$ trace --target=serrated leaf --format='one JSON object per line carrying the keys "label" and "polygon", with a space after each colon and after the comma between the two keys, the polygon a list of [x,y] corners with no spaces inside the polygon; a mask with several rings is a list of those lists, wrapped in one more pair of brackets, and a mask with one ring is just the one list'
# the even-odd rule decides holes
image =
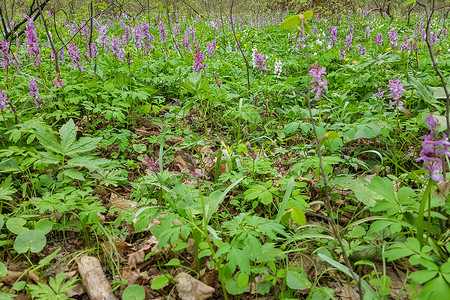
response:
{"label": "serrated leaf", "polygon": [[35,133],[36,137],[42,146],[43,146],[48,150],[50,150],[57,153],[62,154],[61,146],[49,128],[45,127],[41,124],[36,122],[35,125]]}
{"label": "serrated leaf", "polygon": [[61,148],[62,154],[64,154],[68,153],[71,148],[73,144],[76,140],[76,136],[78,128],[74,123],[74,122],[71,118],[69,121],[60,128],[59,133],[61,140]]}
{"label": "serrated leaf", "polygon": [[84,181],[85,178],[84,177],[83,173],[75,169],[66,169],[62,174],[72,179],[81,180],[79,181]]}

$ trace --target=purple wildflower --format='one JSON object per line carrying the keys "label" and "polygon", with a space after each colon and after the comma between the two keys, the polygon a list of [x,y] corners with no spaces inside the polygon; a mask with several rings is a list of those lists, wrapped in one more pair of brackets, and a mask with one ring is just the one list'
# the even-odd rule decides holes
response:
{"label": "purple wildflower", "polygon": [[56,78],[54,82],[54,85],[57,86],[61,86],[63,89],[65,86],[65,84],[61,79],[59,72],[57,75],[56,73]]}
{"label": "purple wildflower", "polygon": [[388,33],[390,41],[390,45],[393,49],[396,45],[397,47],[398,35],[397,31],[394,28],[390,30],[389,31]]}
{"label": "purple wildflower", "polygon": [[252,55],[252,59],[253,67],[256,68],[257,68],[262,71],[266,71],[267,70],[267,66],[265,66],[265,55],[260,54],[257,49],[256,47],[251,50],[253,50]]}
{"label": "purple wildflower", "polygon": [[365,30],[365,38],[368,39],[370,35],[371,31],[370,27],[368,25]]}
{"label": "purple wildflower", "polygon": [[205,63],[204,65],[203,62],[205,59],[205,57],[201,51],[197,48],[196,47],[194,55],[193,68],[196,72],[200,71],[205,67]]}
{"label": "purple wildflower", "polygon": [[395,105],[396,105],[399,110],[403,110],[403,103],[401,100],[402,95],[404,91],[403,84],[395,77],[391,80],[389,80],[389,87],[391,95],[394,100],[389,102],[390,106]]}
{"label": "purple wildflower", "polygon": [[378,33],[374,41],[375,41],[376,44],[381,47],[382,45],[382,41],[383,37],[382,33]]}
{"label": "purple wildflower", "polygon": [[357,47],[357,49],[362,55],[365,54],[366,49],[364,45],[362,44],[358,44]]}
{"label": "purple wildflower", "polygon": [[3,90],[1,88],[0,90],[0,111],[9,111],[6,106],[7,103],[11,103],[10,102],[7,98]]}
{"label": "purple wildflower", "polygon": [[383,98],[384,93],[386,93],[385,89],[384,91],[380,86],[378,89],[378,92],[373,94],[376,98],[381,99]]}
{"label": "purple wildflower", "polygon": [[80,54],[80,50],[72,43],[71,42],[68,46],[68,50],[71,61],[74,68],[74,69],[78,69],[77,68],[81,71],[85,70],[84,69],[84,66],[81,59]]}
{"label": "purple wildflower", "polygon": [[318,28],[317,25],[314,25],[313,31],[316,36],[318,32]]}
{"label": "purple wildflower", "polygon": [[167,42],[167,34],[165,26],[162,21],[161,21],[158,26],[158,28],[160,36],[161,42],[162,44],[166,44]]}
{"label": "purple wildflower", "polygon": [[337,43],[337,27],[331,26],[329,30],[329,36],[331,40],[330,43],[332,45],[336,45]]}
{"label": "purple wildflower", "polygon": [[213,57],[216,52],[216,42],[214,39],[211,43],[207,42],[207,50],[210,57],[213,58]]}
{"label": "purple wildflower", "polygon": [[444,27],[443,26],[440,38],[442,40],[444,40],[448,34],[447,29]]}
{"label": "purple wildflower", "polygon": [[341,47],[339,51],[339,54],[342,60],[345,60],[346,59],[346,55],[345,51],[343,47]]}
{"label": "purple wildflower", "polygon": [[352,23],[350,23],[349,27],[349,31],[350,35],[352,35],[353,37],[354,29],[354,24]]}
{"label": "purple wildflower", "polygon": [[113,35],[112,37],[111,50],[118,60],[123,61],[124,61],[125,55],[125,53],[124,46],[120,40],[119,40]]}
{"label": "purple wildflower", "polygon": [[317,60],[313,66],[312,64],[312,69],[310,69],[309,74],[313,76],[312,83],[312,88],[311,93],[315,92],[315,99],[321,99],[323,92],[324,89],[328,89],[327,86],[328,81],[323,79],[326,74],[326,67],[319,67]]}
{"label": "purple wildflower", "polygon": [[38,107],[40,106],[39,95],[39,91],[36,80],[35,79],[31,79],[30,82],[29,86],[28,86],[30,90],[30,96],[33,96],[34,100],[33,101],[36,107]]}
{"label": "purple wildflower", "polygon": [[353,39],[353,36],[354,35],[350,34],[346,36],[346,45],[347,51],[349,51],[351,47]]}
{"label": "purple wildflower", "polygon": [[431,46],[435,46],[439,41],[439,39],[437,33],[431,32],[430,35],[430,44]]}
{"label": "purple wildflower", "polygon": [[443,163],[441,159],[445,156],[450,156],[449,148],[450,144],[445,133],[443,133],[443,138],[437,141],[438,135],[436,128],[439,124],[434,119],[432,115],[431,115],[426,118],[427,125],[429,125],[430,133],[424,136],[424,140],[422,144],[423,148],[420,153],[420,157],[414,161],[424,161],[424,169],[430,173],[430,178],[435,181],[440,181],[444,180],[441,168]]}
{"label": "purple wildflower", "polygon": [[144,154],[144,158],[145,160],[144,164],[148,169],[149,170],[156,173],[160,171],[159,167],[158,169],[159,160],[153,161],[155,162],[150,161],[150,157],[149,159],[148,155]]}
{"label": "purple wildflower", "polygon": [[9,53],[9,49],[10,43],[9,41],[1,41],[0,44],[0,51],[2,60],[1,61],[1,67],[6,68],[14,62],[13,57],[11,53]]}
{"label": "purple wildflower", "polygon": [[25,34],[26,34],[25,43],[28,47],[27,51],[30,55],[30,57],[34,56],[33,66],[36,67],[39,65],[41,59],[40,55],[39,42],[33,19],[28,17],[28,20],[26,25]]}

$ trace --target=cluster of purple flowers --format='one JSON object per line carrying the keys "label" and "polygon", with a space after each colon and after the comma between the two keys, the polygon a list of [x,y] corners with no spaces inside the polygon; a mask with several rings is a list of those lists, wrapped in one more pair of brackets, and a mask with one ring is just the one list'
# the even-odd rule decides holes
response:
{"label": "cluster of purple flowers", "polygon": [[78,69],[77,68],[81,71],[85,70],[84,69],[84,66],[82,62],[80,54],[80,50],[72,43],[71,42],[68,46],[68,52],[74,69]]}
{"label": "cluster of purple flowers", "polygon": [[389,106],[396,105],[399,110],[403,110],[403,103],[401,100],[402,95],[404,91],[403,84],[395,77],[391,80],[389,80],[389,84],[388,86],[390,90],[391,95],[394,100],[390,100],[389,104],[391,105]]}
{"label": "cluster of purple flowers", "polygon": [[6,104],[10,103],[10,102],[7,98],[3,90],[1,88],[0,91],[0,111],[8,111],[7,106],[6,108]]}
{"label": "cluster of purple flowers", "polygon": [[387,92],[380,87],[378,88],[378,92],[373,94],[373,96],[379,99],[382,99],[384,94],[385,93]]}
{"label": "cluster of purple flowers", "polygon": [[161,42],[162,44],[166,44],[167,42],[167,33],[166,28],[163,22],[161,21],[158,26],[158,28],[160,36]]}
{"label": "cluster of purple flowers", "polygon": [[118,39],[113,35],[112,38],[111,46],[111,50],[114,56],[116,56],[117,59],[121,61],[125,61],[125,51],[124,49],[125,43]]}
{"label": "cluster of purple flowers", "polygon": [[149,170],[156,173],[160,171],[159,166],[158,168],[159,160],[153,161],[155,162],[150,161],[150,157],[149,159],[148,155],[144,154],[143,156],[145,160],[144,164],[148,169]]}
{"label": "cluster of purple flowers", "polygon": [[388,33],[390,41],[390,46],[393,48],[397,46],[398,37],[398,33],[397,32],[394,28],[390,30],[389,31]]}
{"label": "cluster of purple flowers", "polygon": [[366,52],[365,53],[366,49],[365,46],[362,44],[358,44],[357,46],[357,50],[359,51],[361,55],[365,54]]}
{"label": "cluster of purple flowers", "polygon": [[265,64],[265,55],[259,53],[256,47],[252,49],[252,58],[253,68],[256,68],[262,71],[266,71],[267,70],[267,66]]}
{"label": "cluster of purple flowers", "polygon": [[40,55],[39,42],[33,19],[28,17],[28,19],[26,24],[25,35],[26,33],[25,43],[28,47],[27,51],[30,55],[30,57],[34,57],[33,64],[36,68],[39,64],[41,59]]}
{"label": "cluster of purple flowers", "polygon": [[31,79],[30,82],[29,86],[28,86],[30,90],[30,96],[32,96],[34,98],[33,101],[36,107],[38,107],[40,106],[39,95],[39,91],[36,80],[35,79]]}
{"label": "cluster of purple flowers", "polygon": [[375,41],[376,44],[381,47],[383,42],[383,37],[382,33],[378,33],[374,41]]}
{"label": "cluster of purple flowers", "polygon": [[208,55],[212,58],[213,58],[215,53],[216,53],[216,41],[214,40],[213,39],[211,43],[207,42],[207,49]]}
{"label": "cluster of purple flowers", "polygon": [[55,78],[54,85],[57,86],[61,86],[63,89],[65,86],[65,84],[62,80],[59,73],[56,74],[56,80]]}
{"label": "cluster of purple flowers", "polygon": [[430,115],[426,119],[426,121],[429,126],[430,133],[424,136],[424,140],[422,144],[423,148],[420,153],[420,158],[416,159],[416,161],[424,161],[425,164],[424,169],[430,172],[430,176],[432,180],[436,181],[440,181],[444,180],[441,169],[443,163],[442,158],[446,156],[450,157],[449,147],[450,143],[445,133],[444,132],[441,140],[437,140],[438,136],[437,127],[440,124],[432,117],[434,116]]}
{"label": "cluster of purple flowers", "polygon": [[14,60],[12,55],[9,51],[10,42],[8,41],[1,41],[0,44],[1,62],[1,67],[6,69],[8,66],[14,63]]}
{"label": "cluster of purple flowers", "polygon": [[349,52],[353,41],[353,35],[351,32],[350,34],[346,36],[346,47]]}
{"label": "cluster of purple flowers", "polygon": [[205,61],[205,57],[203,53],[201,52],[199,48],[196,47],[194,55],[193,67],[194,71],[198,72],[203,70],[203,69],[206,65],[202,63]]}
{"label": "cluster of purple flowers", "polygon": [[368,39],[370,35],[371,31],[371,29],[368,25],[365,30],[365,38]]}
{"label": "cluster of purple flowers", "polygon": [[321,99],[323,92],[324,89],[328,89],[327,85],[328,81],[323,79],[326,74],[326,67],[319,67],[317,60],[313,66],[312,64],[312,69],[310,69],[309,74],[313,76],[311,93],[315,92],[315,99]]}
{"label": "cluster of purple flowers", "polygon": [[345,60],[346,58],[346,53],[343,47],[341,47],[339,51],[339,54],[342,60]]}
{"label": "cluster of purple flowers", "polygon": [[337,27],[333,26],[331,26],[329,30],[330,43],[331,45],[332,46],[337,44]]}

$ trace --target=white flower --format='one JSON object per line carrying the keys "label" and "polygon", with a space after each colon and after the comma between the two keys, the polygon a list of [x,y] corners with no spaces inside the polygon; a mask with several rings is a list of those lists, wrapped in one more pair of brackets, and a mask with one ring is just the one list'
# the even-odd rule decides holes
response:
{"label": "white flower", "polygon": [[279,78],[282,71],[282,63],[280,59],[276,59],[274,66],[274,76],[275,74],[277,78]]}

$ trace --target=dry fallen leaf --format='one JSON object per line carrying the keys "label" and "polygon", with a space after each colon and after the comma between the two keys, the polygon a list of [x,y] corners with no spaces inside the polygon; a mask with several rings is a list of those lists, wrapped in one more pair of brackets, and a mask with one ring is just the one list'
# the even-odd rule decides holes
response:
{"label": "dry fallen leaf", "polygon": [[179,297],[183,300],[204,300],[210,298],[214,294],[215,289],[194,278],[190,275],[184,272],[180,272],[174,279],[179,283],[175,286]]}

